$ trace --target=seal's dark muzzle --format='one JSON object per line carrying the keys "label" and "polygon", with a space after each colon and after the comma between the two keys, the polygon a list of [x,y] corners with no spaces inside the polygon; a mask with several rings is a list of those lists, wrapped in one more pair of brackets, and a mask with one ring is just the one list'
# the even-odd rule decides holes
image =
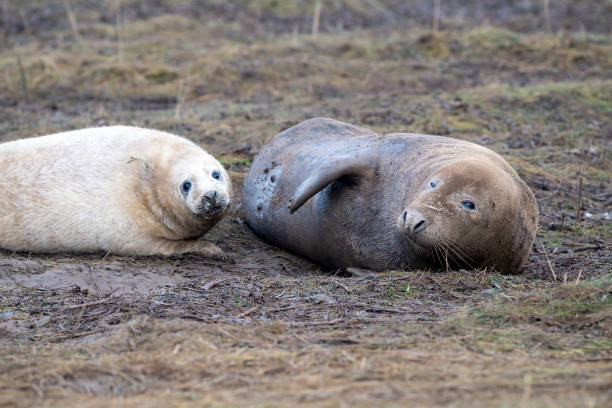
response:
{"label": "seal's dark muzzle", "polygon": [[203,194],[200,205],[198,206],[199,214],[202,215],[213,215],[218,213],[224,210],[229,204],[228,198],[224,194],[220,194],[216,191],[210,191]]}

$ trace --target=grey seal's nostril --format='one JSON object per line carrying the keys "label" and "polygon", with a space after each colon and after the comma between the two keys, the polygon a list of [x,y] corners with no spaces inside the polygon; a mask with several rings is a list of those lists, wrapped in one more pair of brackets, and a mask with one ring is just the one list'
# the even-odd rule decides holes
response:
{"label": "grey seal's nostril", "polygon": [[413,231],[415,233],[417,233],[425,228],[426,224],[425,220],[421,220],[414,226]]}
{"label": "grey seal's nostril", "polygon": [[423,215],[416,209],[412,208],[406,208],[401,214],[398,220],[398,225],[404,232],[412,237],[427,227],[427,222]]}

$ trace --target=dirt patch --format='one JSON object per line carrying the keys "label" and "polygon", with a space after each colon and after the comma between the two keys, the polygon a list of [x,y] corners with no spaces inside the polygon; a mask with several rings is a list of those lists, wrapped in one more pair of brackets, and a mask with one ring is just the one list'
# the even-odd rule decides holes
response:
{"label": "dirt patch", "polygon": [[[78,39],[61,1],[6,5],[1,13],[0,77],[10,79],[0,84],[0,141],[83,127],[116,124],[153,127],[184,135],[214,153],[229,171],[237,193],[231,213],[205,237],[236,257],[236,263],[219,262],[196,256],[136,258],[102,254],[74,255],[0,254],[0,405],[46,406],[71,405],[324,406],[420,405],[425,406],[609,406],[612,396],[610,324],[612,232],[610,139],[612,44],[607,34],[610,9],[605,1],[550,2],[551,28],[578,28],[578,32],[545,33],[541,2],[475,2],[469,12],[457,2],[442,1],[440,31],[431,33],[432,2],[360,1],[323,2],[319,36],[312,37],[312,2],[252,0],[236,5],[214,2],[123,1],[120,19],[112,8],[102,10],[88,0],[67,1],[76,15]],[[381,132],[432,132],[483,144],[504,156],[534,191],[540,207],[540,226],[530,258],[521,275],[504,276],[489,270],[331,271],[260,241],[246,225],[240,204],[240,188],[252,158],[271,137],[298,122],[316,116],[332,117]]]}
{"label": "dirt patch", "polygon": [[[175,275],[173,266],[168,266],[165,271],[156,264],[156,271],[140,270],[132,272],[127,271],[120,265],[107,264],[102,266],[92,265],[85,267],[81,264],[64,264],[51,267],[40,266],[41,273],[28,268],[28,263],[21,264],[14,262],[10,262],[12,268],[18,268],[20,273],[4,272],[0,280],[0,285],[9,290],[20,288],[48,290],[49,289],[64,289],[76,287],[81,291],[91,293],[98,296],[108,294],[146,294],[166,286],[176,285],[185,280],[179,275]],[[7,266],[0,264],[1,268]]]}

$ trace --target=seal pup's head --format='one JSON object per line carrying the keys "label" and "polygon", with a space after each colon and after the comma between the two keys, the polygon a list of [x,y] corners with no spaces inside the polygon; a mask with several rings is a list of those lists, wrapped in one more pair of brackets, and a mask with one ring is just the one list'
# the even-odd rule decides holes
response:
{"label": "seal pup's head", "polygon": [[397,223],[400,232],[408,237],[417,251],[430,258],[432,262],[440,264],[463,265],[469,267],[489,266],[506,273],[517,273],[529,254],[537,226],[537,204],[531,191],[516,174],[487,159],[462,159],[443,166],[426,180],[412,202],[401,211]]}
{"label": "seal pup's head", "polygon": [[177,201],[182,202],[187,209],[194,215],[200,218],[221,218],[229,208],[231,191],[231,180],[223,166],[212,156],[206,152],[202,151],[189,154],[174,163],[171,167],[170,183]]}

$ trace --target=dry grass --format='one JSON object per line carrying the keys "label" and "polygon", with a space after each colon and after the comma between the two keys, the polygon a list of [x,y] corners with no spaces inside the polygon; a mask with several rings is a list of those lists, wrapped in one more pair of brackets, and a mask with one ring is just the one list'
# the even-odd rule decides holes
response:
{"label": "dry grass", "polygon": [[[380,404],[441,405],[454,402],[461,406],[471,406],[473,398],[483,405],[512,405],[524,398],[527,406],[571,406],[577,403],[603,404],[612,377],[608,363],[573,351],[559,359],[558,353],[543,351],[503,354],[481,351],[468,335],[443,338],[432,334],[427,326],[402,324],[398,322],[380,323],[377,330],[369,330],[359,323],[346,323],[339,334],[338,328],[312,327],[295,328],[281,323],[234,325],[216,324],[204,326],[183,321],[154,321],[146,319],[134,321],[105,339],[104,344],[96,343],[68,347],[47,346],[11,353],[11,384],[23,384],[23,390],[10,389],[2,398],[24,401],[23,396],[30,396],[30,402],[38,405],[44,400],[51,405],[69,395],[76,395],[75,403],[81,406],[100,406],[113,402],[128,405],[213,405],[285,406],[292,404],[333,406],[339,403],[354,406],[369,406],[375,399]],[[375,335],[376,331],[386,333],[385,338]],[[568,381],[577,388],[567,389]]]}
{"label": "dry grass", "polygon": [[[443,1],[437,14],[433,2],[403,10],[404,2],[347,0],[334,2],[282,1],[253,0],[236,7],[212,1],[205,11],[189,2],[124,0],[110,1],[104,10],[93,7],[85,0],[32,1],[17,8],[3,2],[0,59],[0,141],[74,128],[119,123],[153,127],[185,135],[217,155],[240,187],[250,162],[262,145],[279,131],[312,116],[330,116],[385,132],[409,131],[444,134],[481,143],[504,155],[536,193],[541,212],[538,239],[522,276],[502,276],[489,271],[393,271],[377,274],[357,270],[341,276],[259,241],[245,225],[238,198],[232,212],[208,237],[238,259],[233,265],[192,257],[166,259],[131,258],[100,254],[84,256],[0,254],[0,406],[358,406],[497,406],[506,407],[609,406],[612,399],[611,254],[612,227],[609,219],[611,192],[612,41],[600,22],[607,16],[603,2],[575,2],[570,16],[565,2],[536,2],[538,12],[528,16],[511,7],[506,21],[480,1],[462,21],[454,5]],[[558,32],[558,27],[577,28],[579,19],[598,32]],[[491,25],[480,25],[482,15],[490,16]]]}

